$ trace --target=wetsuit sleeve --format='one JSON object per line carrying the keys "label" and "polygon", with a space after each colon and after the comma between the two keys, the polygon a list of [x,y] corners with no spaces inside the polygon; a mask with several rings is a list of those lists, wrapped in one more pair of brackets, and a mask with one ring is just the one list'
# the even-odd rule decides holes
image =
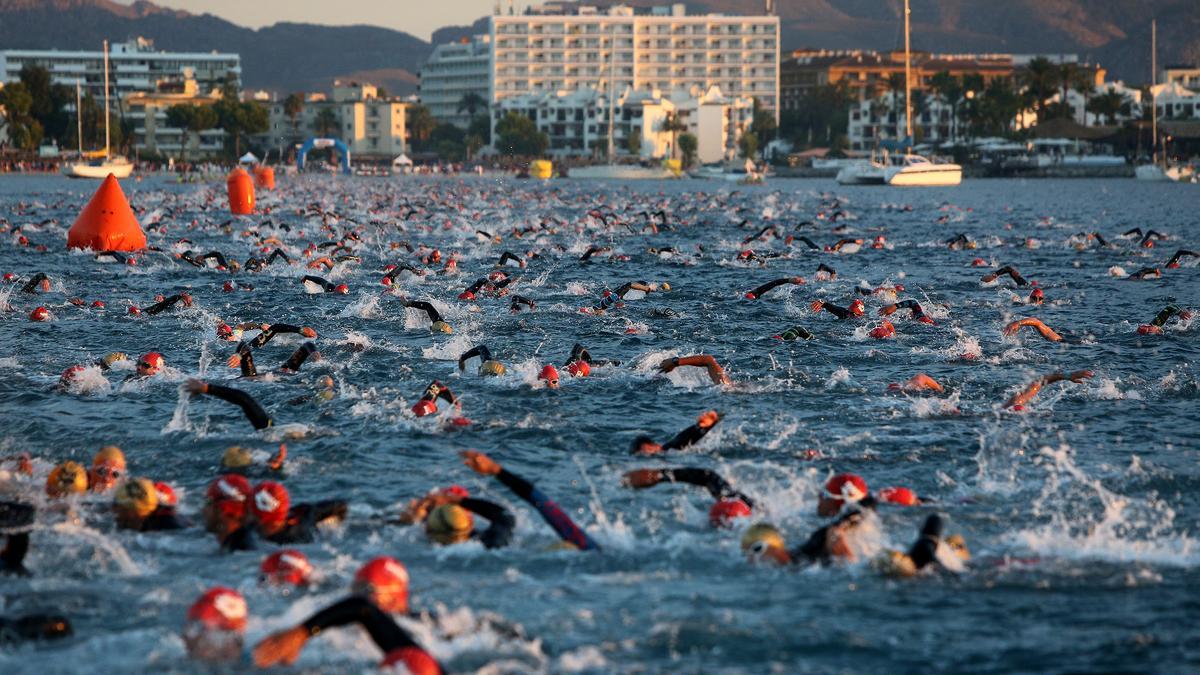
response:
{"label": "wetsuit sleeve", "polygon": [[29,576],[30,572],[23,566],[23,561],[28,552],[30,539],[28,531],[8,535],[5,548],[0,553],[0,573],[12,574],[22,576]]}
{"label": "wetsuit sleeve", "polygon": [[827,543],[828,537],[829,525],[815,531],[803,544],[789,552],[793,560],[811,562],[827,561],[830,557]]}
{"label": "wetsuit sleeve", "polygon": [[301,367],[308,359],[313,354],[317,351],[315,344],[311,342],[306,342],[294,352],[286,362],[280,367],[292,371],[299,371]]}
{"label": "wetsuit sleeve", "polygon": [[253,532],[249,527],[243,526],[226,536],[221,542],[221,547],[222,551],[230,552],[237,551],[250,551],[256,549],[256,544]]}
{"label": "wetsuit sleeve", "polygon": [[177,294],[166,298],[165,299],[150,306],[143,310],[146,315],[155,315],[162,312],[178,303],[182,299],[182,295]]}
{"label": "wetsuit sleeve", "polygon": [[328,519],[335,519],[339,522],[344,521],[348,513],[348,502],[345,500],[324,500],[307,505],[314,524],[319,523]]}
{"label": "wetsuit sleeve", "polygon": [[278,335],[286,333],[295,334],[299,334],[303,328],[298,326],[287,324],[271,324],[268,329],[261,332],[251,343],[254,348],[261,347]]}
{"label": "wetsuit sleeve", "polygon": [[21,292],[30,294],[35,293],[38,285],[44,280],[48,278],[44,273],[38,272],[21,288]]}
{"label": "wetsuit sleeve", "polygon": [[323,290],[327,292],[332,292],[336,287],[334,284],[323,278],[310,275],[306,275],[302,278],[302,282],[312,282],[317,284],[322,287]]}
{"label": "wetsuit sleeve", "polygon": [[838,306],[827,303],[823,303],[821,308],[835,315],[838,319],[843,320],[850,318],[852,316],[849,310]]}
{"label": "wetsuit sleeve", "polygon": [[240,407],[254,428],[258,430],[270,427],[273,422],[271,418],[255,400],[246,392],[236,389],[218,385],[208,384],[206,393],[210,395]]}
{"label": "wetsuit sleeve", "polygon": [[432,304],[426,301],[412,301],[405,303],[405,306],[422,311],[426,313],[431,322],[437,322],[443,320],[440,314]]}
{"label": "wetsuit sleeve", "polygon": [[187,528],[187,523],[179,517],[173,508],[166,508],[160,507],[143,521],[139,531],[143,532],[160,531],[180,530]]}
{"label": "wetsuit sleeve", "polygon": [[662,450],[672,450],[685,448],[699,441],[716,426],[715,424],[707,428],[703,428],[698,425],[693,424],[680,432],[662,446]]}
{"label": "wetsuit sleeve", "polygon": [[[402,648],[413,648],[426,651],[413,640],[411,636],[390,617],[367,599],[359,596],[352,596],[326,608],[313,615],[302,624],[312,636],[326,629],[357,623],[365,629],[379,648],[386,654]],[[439,663],[437,668],[442,669]]]}
{"label": "wetsuit sleeve", "polygon": [[507,546],[511,542],[513,530],[515,529],[515,519],[512,513],[502,506],[489,501],[472,498],[465,498],[458,504],[463,508],[489,521],[489,527],[477,536],[484,546],[489,549]]}
{"label": "wetsuit sleeve", "polygon": [[769,282],[758,287],[751,291],[751,293],[755,298],[759,298],[766,293],[779,286],[790,283],[791,279],[789,278],[781,278]]}
{"label": "wetsuit sleeve", "polygon": [[473,357],[478,356],[483,361],[491,360],[490,350],[484,345],[479,345],[469,350],[460,356],[458,362],[459,369],[462,370],[465,368],[465,362]]}
{"label": "wetsuit sleeve", "polygon": [[535,508],[562,539],[574,545],[581,550],[599,550],[599,546],[580,528],[572,520],[555,502],[547,497],[528,481],[506,470],[502,469],[496,478],[523,500]]}
{"label": "wetsuit sleeve", "polygon": [[707,469],[691,468],[662,469],[662,474],[665,479],[674,482],[696,485],[707,489],[714,499],[740,499],[753,509],[754,504],[751,499],[734,489],[717,473]]}

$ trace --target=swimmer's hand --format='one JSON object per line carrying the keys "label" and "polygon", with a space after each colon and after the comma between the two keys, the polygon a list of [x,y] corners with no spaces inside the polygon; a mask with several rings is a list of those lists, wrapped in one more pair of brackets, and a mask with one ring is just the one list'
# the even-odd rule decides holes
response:
{"label": "swimmer's hand", "polygon": [[241,357],[240,353],[234,353],[227,361],[227,365],[231,368],[236,368],[240,366],[241,362]]}
{"label": "swimmer's hand", "polygon": [[465,451],[459,454],[464,459],[464,463],[467,467],[480,474],[485,475],[498,475],[501,471],[501,466],[489,457],[482,453],[474,451]]}
{"label": "swimmer's hand", "polygon": [[679,366],[679,358],[675,357],[676,358],[666,359],[661,362],[658,367],[658,370],[663,373],[669,373]]}
{"label": "swimmer's hand", "polygon": [[122,352],[113,352],[104,356],[100,361],[102,366],[106,368],[111,367],[114,362],[129,360],[126,354]]}
{"label": "swimmer's hand", "polygon": [[1077,371],[1072,373],[1068,376],[1071,381],[1075,383],[1081,383],[1082,380],[1090,378],[1094,376],[1094,371],[1083,370],[1081,371]]}
{"label": "swimmer's hand", "polygon": [[710,410],[699,415],[697,419],[697,426],[702,429],[706,429],[710,428],[720,420],[720,415],[716,411]]}
{"label": "swimmer's hand", "polygon": [[656,485],[662,481],[662,471],[654,469],[639,469],[627,473],[622,477],[622,486],[638,489],[648,488]]}
{"label": "swimmer's hand", "polygon": [[299,656],[309,637],[308,629],[301,625],[293,628],[275,633],[265,638],[256,645],[253,652],[253,659],[256,666],[260,668],[266,668],[281,664],[286,665],[292,665]]}
{"label": "swimmer's hand", "polygon": [[411,500],[399,517],[399,523],[407,525],[423,522],[431,511],[439,506],[452,503],[456,504],[462,501],[462,496],[446,491],[435,491],[419,499]]}
{"label": "swimmer's hand", "polygon": [[302,327],[300,331],[301,335],[307,338],[317,338],[317,333],[313,328],[309,327]]}
{"label": "swimmer's hand", "polygon": [[206,394],[208,390],[208,383],[202,380],[194,379],[188,379],[185,385],[186,390],[193,395],[198,394]]}
{"label": "swimmer's hand", "polygon": [[287,455],[287,448],[286,444],[281,443],[278,451],[276,455],[268,461],[267,467],[274,471],[279,471],[283,468]]}

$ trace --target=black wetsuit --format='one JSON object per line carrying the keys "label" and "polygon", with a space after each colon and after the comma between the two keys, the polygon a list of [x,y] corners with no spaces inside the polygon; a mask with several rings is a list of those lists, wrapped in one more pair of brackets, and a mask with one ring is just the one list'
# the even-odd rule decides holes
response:
{"label": "black wetsuit", "polygon": [[144,309],[142,313],[149,315],[155,315],[171,308],[185,299],[185,294],[175,294],[164,299]]}
{"label": "black wetsuit", "polygon": [[542,493],[535,486],[524,479],[506,470],[502,469],[495,477],[516,495],[534,507],[548,524],[552,527],[562,540],[572,544],[580,550],[599,550],[599,546],[579,527],[571,519],[557,504]]}
{"label": "black wetsuit", "polygon": [[304,621],[303,626],[311,637],[325,630],[354,623],[361,625],[368,633],[379,648],[387,655],[400,649],[414,649],[429,654],[413,640],[411,636],[388,615],[367,599],[360,596],[351,596],[319,611]]}
{"label": "black wetsuit", "polygon": [[27,577],[30,573],[23,563],[29,548],[29,533],[34,524],[37,509],[29,504],[7,501],[0,501],[0,532],[7,534],[6,545],[0,553],[0,574],[10,574]]}
{"label": "black wetsuit", "polygon": [[792,278],[781,278],[769,282],[758,287],[748,293],[747,297],[751,299],[760,299],[764,294],[777,287],[792,282]]}
{"label": "black wetsuit", "polygon": [[156,510],[143,520],[138,530],[142,532],[180,530],[190,526],[190,522],[178,514],[174,506],[158,506]]}
{"label": "black wetsuit", "polygon": [[402,304],[407,308],[415,309],[424,312],[430,320],[431,324],[436,322],[443,321],[442,317],[436,308],[430,303],[426,301],[411,301],[405,300]]}
{"label": "black wetsuit", "polygon": [[18,617],[0,617],[0,646],[9,646],[31,641],[57,639],[69,637],[73,634],[72,625],[66,617],[48,614],[32,614]]}
{"label": "black wetsuit", "polygon": [[848,309],[825,302],[821,302],[821,309],[825,310],[834,315],[837,319],[842,320],[851,319],[856,317],[856,315]]}
{"label": "black wetsuit", "polygon": [[725,479],[715,472],[707,469],[697,468],[672,468],[660,470],[664,480],[675,483],[685,483],[705,488],[714,499],[723,500],[740,500],[752,509],[754,508],[754,501],[744,494],[732,488]]}
{"label": "black wetsuit", "polygon": [[302,283],[308,283],[310,282],[317,285],[322,288],[324,293],[325,292],[331,293],[336,291],[337,286],[324,278],[311,275],[306,275],[301,279]]}
{"label": "black wetsuit", "polygon": [[483,363],[493,360],[489,348],[485,345],[479,345],[469,350],[459,357],[458,363],[460,371],[465,369],[465,363],[473,357],[478,356]]}
{"label": "black wetsuit", "polygon": [[459,506],[489,521],[489,527],[482,532],[476,531],[472,532],[471,537],[478,540],[488,549],[499,548],[509,545],[516,523],[515,518],[511,512],[501,505],[485,500],[473,498],[464,498],[459,502]]}
{"label": "black wetsuit", "polygon": [[822,565],[829,565],[834,559],[832,548],[834,541],[832,534],[835,529],[842,525],[857,526],[865,517],[865,511],[874,509],[876,503],[873,497],[869,496],[858,502],[858,509],[853,510],[839,518],[834,522],[820,528],[813,533],[805,543],[796,548],[789,551],[793,561],[800,564],[807,564],[818,563]]}
{"label": "black wetsuit", "polygon": [[1174,305],[1169,305],[1159,312],[1151,322],[1151,325],[1161,328],[1173,316],[1184,314],[1184,310]]}
{"label": "black wetsuit", "polygon": [[206,393],[210,395],[240,407],[249,421],[256,430],[268,428],[273,424],[273,420],[258,403],[246,392],[236,389],[219,385],[208,384]]}
{"label": "black wetsuit", "polygon": [[924,523],[921,533],[921,537],[909,548],[908,555],[918,570],[923,568],[937,560],[936,551],[942,535],[944,525],[941,517],[935,514],[929,516]]}
{"label": "black wetsuit", "polygon": [[38,286],[41,282],[48,279],[47,275],[41,272],[38,272],[21,288],[21,292],[31,294],[37,293]]}
{"label": "black wetsuit", "polygon": [[501,255],[495,266],[498,267],[502,267],[509,260],[516,262],[519,267],[525,267],[524,263],[522,259],[516,255],[508,251],[504,251]]}
{"label": "black wetsuit", "polygon": [[1009,275],[1017,286],[1026,286],[1028,283],[1015,268],[1005,265],[989,275],[985,275],[984,281],[995,281],[999,276]]}

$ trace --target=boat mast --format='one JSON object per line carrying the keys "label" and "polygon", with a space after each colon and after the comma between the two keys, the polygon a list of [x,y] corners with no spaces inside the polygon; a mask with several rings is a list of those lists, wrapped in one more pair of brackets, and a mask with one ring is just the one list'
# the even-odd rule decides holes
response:
{"label": "boat mast", "polygon": [[105,118],[105,155],[106,161],[110,159],[110,140],[109,117],[109,51],[108,40],[103,40],[104,78]]}
{"label": "boat mast", "polygon": [[608,97],[609,101],[608,120],[607,157],[609,164],[613,164],[615,153],[614,146],[615,84],[615,47],[616,25],[614,21],[611,26],[609,58],[610,62],[610,70],[608,88]]}
{"label": "boat mast", "polygon": [[911,66],[910,43],[910,13],[909,0],[905,0],[904,7],[905,65],[905,95],[906,141],[908,144],[908,150],[911,151],[911,145],[913,137],[911,96]]}
{"label": "boat mast", "polygon": [[77,126],[77,145],[79,154],[82,158],[82,122],[81,99],[81,89],[80,80],[77,78],[76,85],[76,104]]}
{"label": "boat mast", "polygon": [[1157,70],[1156,63],[1156,20],[1152,20],[1152,53],[1151,57],[1152,73],[1152,84],[1151,88],[1152,102],[1152,143],[1153,163],[1157,163],[1158,157],[1157,134],[1157,114],[1158,114],[1156,102],[1157,98],[1156,85]]}

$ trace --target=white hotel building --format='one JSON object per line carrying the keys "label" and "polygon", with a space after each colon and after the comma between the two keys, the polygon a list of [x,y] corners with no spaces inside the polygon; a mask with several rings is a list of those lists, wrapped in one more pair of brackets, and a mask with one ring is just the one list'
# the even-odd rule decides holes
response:
{"label": "white hotel building", "polygon": [[498,101],[511,97],[596,88],[606,91],[674,91],[718,87],[726,97],[758,99],[760,105],[778,115],[780,27],[778,16],[687,15],[684,4],[650,8],[647,12],[620,5],[603,10],[592,7],[549,3],[517,15],[493,15],[489,21],[489,35],[477,37],[472,49],[487,49],[489,59],[473,59],[458,49],[443,53],[440,47],[422,70],[421,99],[442,108],[450,97],[459,100],[467,88],[450,89],[438,74],[455,58],[460,82],[475,81],[481,86],[476,91],[495,109]]}

